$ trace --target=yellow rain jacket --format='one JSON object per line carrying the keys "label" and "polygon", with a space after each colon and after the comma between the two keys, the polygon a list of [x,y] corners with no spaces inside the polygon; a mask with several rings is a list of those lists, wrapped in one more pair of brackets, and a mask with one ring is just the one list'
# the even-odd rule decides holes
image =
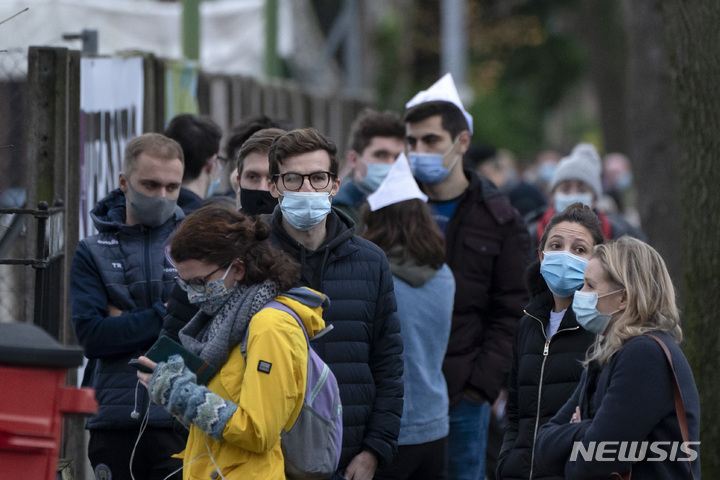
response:
{"label": "yellow rain jacket", "polygon": [[[289,313],[266,307],[254,315],[249,325],[247,348],[247,367],[239,345],[232,349],[227,362],[207,384],[209,390],[238,405],[238,409],[226,424],[219,442],[192,425],[185,451],[178,455],[184,459],[183,479],[220,480],[215,464],[227,480],[285,479],[284,460],[280,445],[281,431],[292,427],[302,407],[306,385],[307,359],[307,345],[302,329]],[[324,328],[321,306],[312,307],[293,299],[289,292],[274,299],[291,308],[302,321],[310,339]],[[318,306],[322,304],[326,296],[303,286],[304,294],[314,297]]]}

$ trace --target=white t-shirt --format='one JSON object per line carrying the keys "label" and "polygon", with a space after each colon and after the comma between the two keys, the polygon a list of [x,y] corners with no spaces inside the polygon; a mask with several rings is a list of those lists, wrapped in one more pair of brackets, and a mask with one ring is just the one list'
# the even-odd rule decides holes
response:
{"label": "white t-shirt", "polygon": [[555,312],[551,310],[550,315],[549,323],[546,327],[546,337],[549,339],[556,333],[561,322],[564,316],[567,309],[565,309],[559,312]]}

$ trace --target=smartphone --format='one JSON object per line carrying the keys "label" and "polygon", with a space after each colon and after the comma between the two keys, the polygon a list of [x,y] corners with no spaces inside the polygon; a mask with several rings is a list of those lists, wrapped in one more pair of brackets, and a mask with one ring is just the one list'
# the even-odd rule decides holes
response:
{"label": "smartphone", "polygon": [[[183,358],[186,366],[196,375],[198,385],[205,385],[210,378],[215,375],[215,369],[213,366],[185,348],[180,344],[165,336],[161,336],[156,342],[144,355],[151,360],[157,363],[167,360],[172,354],[180,354]],[[139,363],[138,359],[131,359],[128,363],[136,368],[140,371],[151,374],[151,370]]]}
{"label": "smartphone", "polygon": [[138,359],[134,358],[128,361],[128,364],[134,367],[138,370],[144,373],[152,373],[152,370],[146,366],[140,363]]}

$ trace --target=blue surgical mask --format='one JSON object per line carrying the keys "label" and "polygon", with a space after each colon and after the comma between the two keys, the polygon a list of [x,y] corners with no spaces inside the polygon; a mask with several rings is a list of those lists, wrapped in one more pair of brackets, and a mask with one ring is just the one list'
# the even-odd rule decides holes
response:
{"label": "blue surgical mask", "polygon": [[197,288],[191,285],[187,285],[187,293],[188,299],[191,304],[202,304],[201,308],[205,313],[214,314],[225,302],[228,299],[232,289],[228,290],[224,281],[232,268],[233,264],[231,263],[221,278],[214,282],[206,283],[203,288]]}
{"label": "blue surgical mask", "polygon": [[305,231],[320,223],[331,211],[331,195],[327,192],[301,192],[285,191],[280,194],[282,198],[280,206],[283,216],[292,227],[298,230]]}
{"label": "blue surgical mask", "polygon": [[621,289],[599,296],[594,292],[589,292],[577,291],[574,296],[572,306],[578,324],[586,330],[599,335],[604,333],[611,319],[612,315],[618,312],[619,310],[606,314],[599,313],[596,308],[598,299],[622,291]]}
{"label": "blue surgical mask", "polygon": [[206,198],[208,198],[215,194],[217,192],[217,188],[220,186],[221,180],[220,176],[219,176],[209,184],[206,195]]}
{"label": "blue surgical mask", "polygon": [[391,164],[369,163],[365,162],[361,157],[360,159],[366,166],[367,172],[365,178],[359,182],[359,186],[364,190],[369,193],[375,192],[380,185],[387,176],[393,165]]}
{"label": "blue surgical mask", "polygon": [[444,158],[453,150],[458,140],[457,138],[450,148],[445,154],[433,153],[429,153],[409,152],[407,156],[414,177],[421,183],[435,184],[444,180],[448,175],[460,157],[460,155],[457,155],[447,169],[443,165]]}
{"label": "blue surgical mask", "polygon": [[583,286],[584,282],[584,275],[588,260],[584,258],[577,256],[567,251],[545,251],[542,261],[540,271],[548,286],[552,293],[563,298],[569,297]]}
{"label": "blue surgical mask", "polygon": [[565,210],[569,205],[580,202],[589,207],[592,207],[593,193],[585,193],[563,194],[558,192],[554,195],[555,203],[555,208],[556,212],[561,212]]}

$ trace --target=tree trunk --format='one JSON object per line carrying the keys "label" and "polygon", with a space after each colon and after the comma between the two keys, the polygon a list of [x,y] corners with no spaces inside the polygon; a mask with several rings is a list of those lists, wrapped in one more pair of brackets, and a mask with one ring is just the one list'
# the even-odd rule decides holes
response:
{"label": "tree trunk", "polygon": [[585,46],[589,56],[589,74],[598,97],[600,109],[600,119],[605,151],[628,153],[628,142],[626,124],[626,85],[625,78],[626,56],[626,44],[621,22],[619,0],[581,0],[580,5],[580,30],[575,33]]}
{"label": "tree trunk", "polygon": [[720,310],[720,296],[717,289],[720,284],[720,250],[717,245],[720,231],[720,133],[720,96],[718,90],[718,78],[720,71],[720,38],[717,27],[720,17],[720,3],[716,0],[663,0],[661,4],[665,22],[668,51],[672,69],[673,91],[679,117],[678,139],[680,147],[679,161],[683,164],[681,197],[685,294],[685,315],[686,351],[693,370],[700,394],[702,414],[701,435],[701,455],[704,478],[720,478],[720,390],[720,382],[716,379],[720,368],[718,314]]}
{"label": "tree trunk", "polygon": [[681,232],[680,207],[680,164],[675,134],[677,125],[675,107],[672,101],[672,83],[664,47],[663,24],[658,0],[625,0],[623,5],[627,43],[627,126],[629,145],[628,154],[631,160],[634,180],[638,193],[638,207],[643,229],[647,235],[649,243],[663,256],[675,285],[682,292]]}

